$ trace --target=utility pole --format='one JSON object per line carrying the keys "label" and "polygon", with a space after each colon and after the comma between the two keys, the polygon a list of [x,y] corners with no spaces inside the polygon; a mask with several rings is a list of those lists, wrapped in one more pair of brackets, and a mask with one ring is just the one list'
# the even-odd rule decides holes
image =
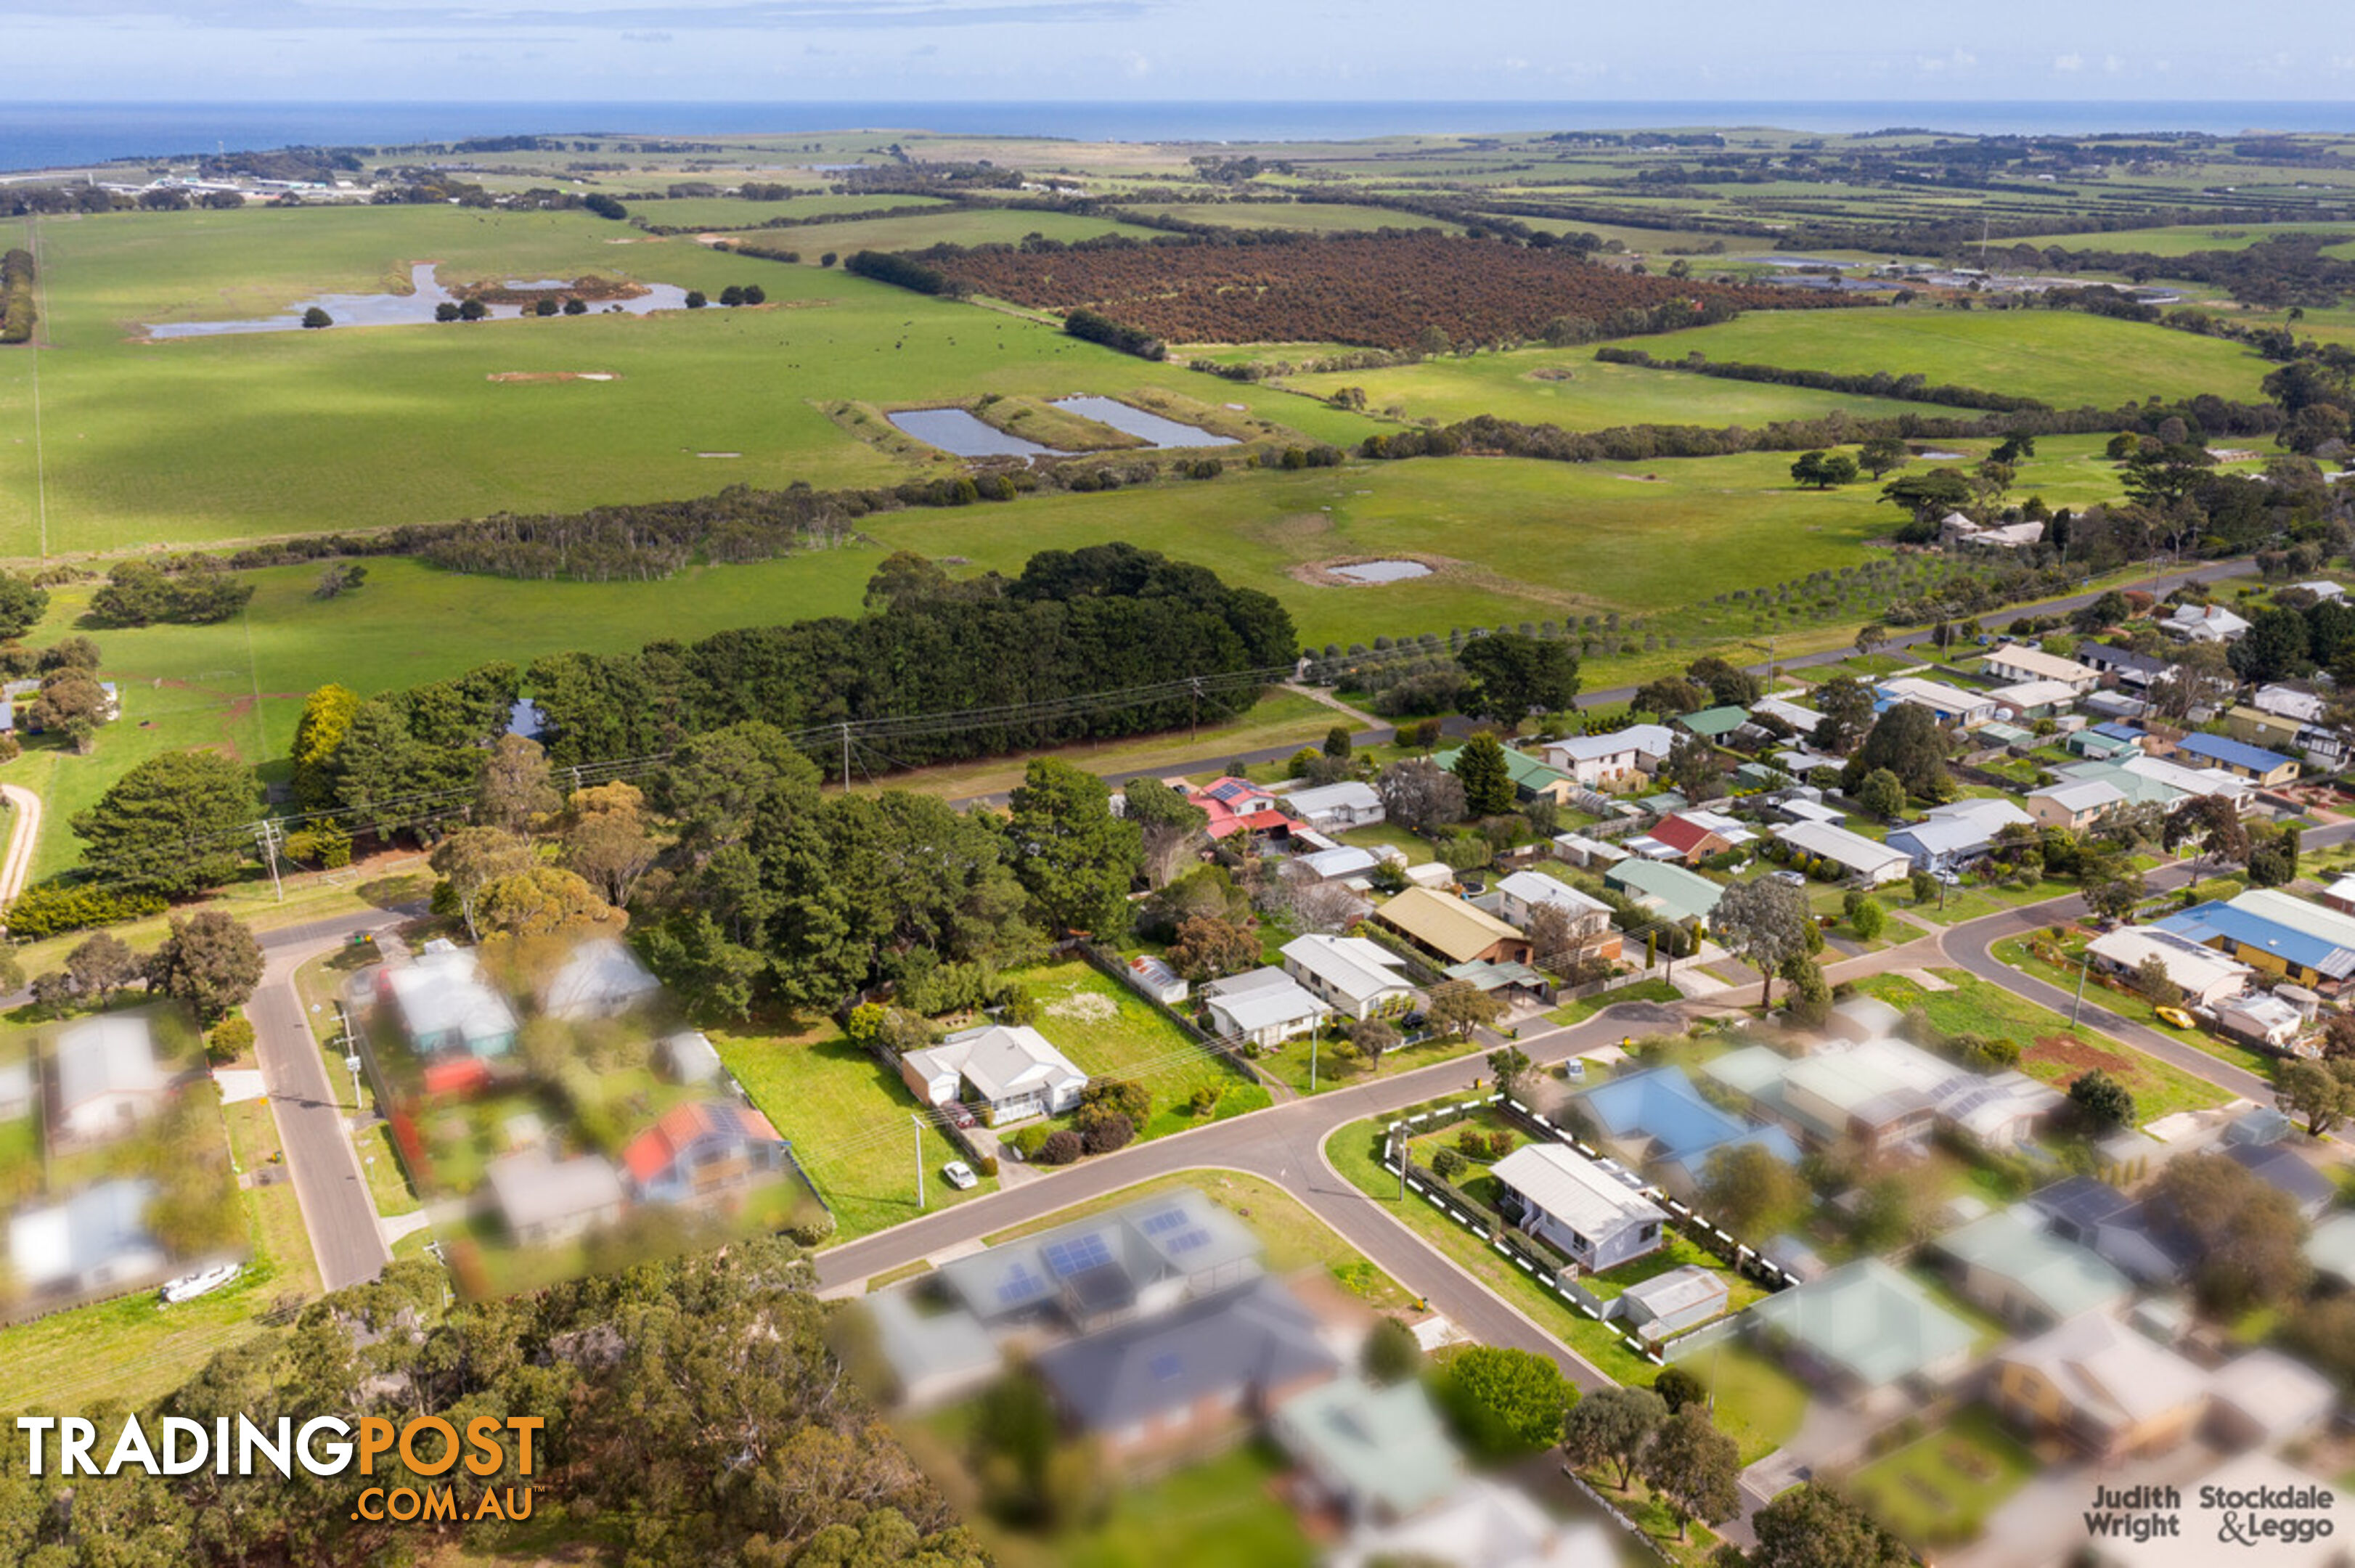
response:
{"label": "utility pole", "polygon": [[850,786],[850,728],[847,720],[840,724],[841,753],[842,760],[841,766],[842,789],[847,795]]}
{"label": "utility pole", "polygon": [[1310,1091],[1312,1096],[1316,1091],[1318,1043],[1321,1038],[1322,1028],[1321,1026],[1311,1033],[1312,1067]]}
{"label": "utility pole", "polygon": [[269,863],[277,901],[283,902],[282,885],[281,881],[277,853],[279,839],[279,826],[275,820],[265,818],[257,828],[257,840],[265,851]]}
{"label": "utility pole", "polygon": [[2081,969],[2080,981],[2076,991],[2070,1020],[2072,1028],[2075,1027],[2078,1021],[2087,976],[2089,973],[2091,955],[2089,948],[2081,957]]}
{"label": "utility pole", "polygon": [[1395,1130],[1391,1134],[1394,1151],[1399,1166],[1400,1186],[1400,1200],[1402,1204],[1407,1198],[1407,1146],[1401,1134]]}
{"label": "utility pole", "polygon": [[922,1140],[923,1129],[922,1115],[911,1114],[911,1122],[914,1137],[915,1164],[918,1202],[920,1211],[926,1207],[924,1175],[924,1162]]}

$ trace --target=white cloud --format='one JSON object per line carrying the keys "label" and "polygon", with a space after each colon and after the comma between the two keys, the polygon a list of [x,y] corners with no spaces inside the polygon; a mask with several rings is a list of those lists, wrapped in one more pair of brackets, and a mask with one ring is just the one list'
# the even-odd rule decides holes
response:
{"label": "white cloud", "polygon": [[2082,54],[2074,52],[2056,57],[2052,63],[2052,68],[2055,72],[2072,73],[2083,70],[2084,59]]}

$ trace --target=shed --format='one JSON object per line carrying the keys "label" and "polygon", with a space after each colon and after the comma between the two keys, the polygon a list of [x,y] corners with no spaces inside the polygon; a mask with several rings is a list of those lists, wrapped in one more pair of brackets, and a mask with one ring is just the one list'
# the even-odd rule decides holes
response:
{"label": "shed", "polygon": [[686,1084],[703,1084],[715,1079],[724,1069],[716,1049],[703,1033],[694,1030],[683,1030],[666,1037],[657,1042],[655,1053],[657,1063],[675,1082]]}

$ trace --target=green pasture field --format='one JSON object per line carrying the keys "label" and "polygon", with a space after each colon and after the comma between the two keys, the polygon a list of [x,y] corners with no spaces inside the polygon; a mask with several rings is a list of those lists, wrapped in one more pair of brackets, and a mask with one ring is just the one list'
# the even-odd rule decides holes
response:
{"label": "green pasture field", "polygon": [[2275,223],[2176,226],[2093,233],[2045,235],[2005,241],[2007,245],[2142,252],[2167,258],[2206,251],[2229,251],[2243,249],[2276,235],[2322,233],[2355,238],[2355,225],[2323,222],[2282,221]]}
{"label": "green pasture field", "polygon": [[[968,400],[984,393],[1121,395],[1142,385],[1241,404],[1316,439],[1354,443],[1373,422],[1269,389],[1209,383],[1176,367],[1146,364],[1000,311],[926,298],[834,271],[723,256],[684,238],[657,240],[582,213],[503,214],[449,208],[124,215],[42,222],[45,350],[0,356],[0,557],[99,551],[709,494],[731,484],[879,485],[958,467],[945,453],[917,468],[841,431],[822,406],[847,398],[895,407]],[[258,316],[319,293],[379,290],[427,258],[453,277],[619,275],[706,290],[760,282],[772,299],[763,308],[283,332],[153,343],[139,337],[139,323]],[[613,380],[492,381],[492,376],[609,373]],[[32,376],[40,373],[41,443],[34,443]],[[852,250],[850,225],[827,225],[827,244]]]}
{"label": "green pasture field", "polygon": [[1369,410],[1453,422],[1484,414],[1576,431],[1646,423],[1754,427],[1780,420],[1815,419],[1840,411],[1859,419],[1893,418],[1908,413],[1947,413],[1920,403],[1667,372],[1596,361],[1590,348],[1523,350],[1428,358],[1416,365],[1380,369],[1331,372],[1286,378],[1284,384],[1326,398],[1345,386],[1363,389]]}
{"label": "green pasture field", "polygon": [[943,243],[968,245],[1018,242],[1033,232],[1067,241],[1120,233],[1144,240],[1160,232],[1115,219],[1043,210],[957,207],[940,213],[867,219],[771,231],[778,237],[773,240],[750,235],[741,236],[747,243],[762,243],[801,252],[805,265],[817,266],[826,251],[847,256],[859,250],[910,251]]}
{"label": "green pasture field", "polygon": [[[778,218],[799,219],[837,214],[882,211],[897,208],[949,207],[944,199],[909,195],[837,196],[821,192],[799,192],[784,201],[759,201],[732,197],[688,197],[628,201],[624,204],[631,219],[663,227],[699,225],[714,229],[751,228]],[[811,225],[812,229],[828,229],[834,225]],[[763,179],[759,183],[789,183],[782,180]]]}
{"label": "green pasture field", "polygon": [[2268,366],[2252,351],[2229,341],[2073,312],[2039,310],[1959,310],[1897,307],[1824,311],[1753,312],[1732,322],[1646,338],[1633,345],[1668,360],[1696,350],[1718,359],[1862,374],[1883,371],[2037,398],[2061,407],[2112,407],[2154,395],[2178,399],[2205,392],[2254,402]]}
{"label": "green pasture field", "polygon": [[1380,208],[1306,201],[1289,203],[1243,202],[1137,205],[1136,212],[1192,222],[1246,229],[1284,229],[1327,232],[1363,232],[1387,228],[1412,229],[1434,228],[1459,233],[1462,227],[1412,213]]}

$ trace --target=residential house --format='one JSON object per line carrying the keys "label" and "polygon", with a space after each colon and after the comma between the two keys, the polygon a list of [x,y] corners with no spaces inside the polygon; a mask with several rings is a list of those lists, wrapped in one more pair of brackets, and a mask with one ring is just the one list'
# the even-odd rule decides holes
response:
{"label": "residential house", "polygon": [[1996,748],[2020,753],[2034,750],[2041,739],[2033,731],[1998,720],[1977,726],[1969,731],[1971,740],[1982,747]]}
{"label": "residential house", "polygon": [[[1544,797],[1559,805],[1571,805],[1580,787],[1572,778],[1529,753],[1508,747],[1503,750],[1508,773],[1518,800],[1525,802]],[[1433,763],[1452,773],[1462,749],[1456,748],[1433,754]]]}
{"label": "residential house", "polygon": [[512,1238],[526,1245],[552,1245],[570,1241],[619,1220],[626,1200],[619,1173],[603,1156],[589,1154],[561,1160],[552,1159],[544,1148],[536,1146],[490,1161],[484,1171],[493,1204]]}
{"label": "residential house", "polygon": [[1721,1316],[1727,1311],[1732,1292],[1724,1275],[1701,1265],[1688,1264],[1627,1287],[1621,1295],[1621,1317],[1645,1340],[1657,1342]]}
{"label": "residential house", "polygon": [[1968,1363],[1976,1336],[1971,1325],[1937,1304],[1924,1287],[1881,1259],[1867,1257],[1836,1268],[1812,1282],[1764,1297],[1752,1307],[1745,1317],[1798,1373],[1850,1403],[1881,1401],[1900,1390],[1914,1395],[1952,1384]]}
{"label": "residential house", "polygon": [[1793,699],[1804,693],[1791,691],[1765,697],[1751,706],[1750,712],[1753,720],[1761,717],[1772,717],[1789,726],[1796,734],[1803,738],[1810,737],[1823,718],[1822,712]]}
{"label": "residential house", "polygon": [[513,1051],[518,1022],[506,997],[486,981],[475,954],[439,938],[429,941],[412,964],[380,970],[376,983],[379,1003],[391,1007],[410,1049],[421,1057],[466,1055],[479,1061],[504,1058]]}
{"label": "residential house", "polygon": [[1348,1536],[1327,1559],[1327,1568],[1377,1568],[1398,1563],[1431,1564],[1434,1568],[1614,1568],[1621,1561],[1610,1530],[1597,1520],[1561,1524],[1525,1493],[1502,1481],[1476,1476],[1462,1483],[1443,1500],[1412,1518],[1381,1529],[1360,1528]]}
{"label": "residential house", "polygon": [[51,1058],[58,1112],[51,1136],[55,1142],[92,1142],[122,1136],[161,1110],[168,1078],[157,1058],[148,1019],[136,1014],[100,1014],[67,1025],[58,1031]]}
{"label": "residential house", "polygon": [[1678,862],[1688,865],[1697,865],[1717,855],[1727,852],[1733,847],[1724,835],[1689,814],[1678,813],[1662,817],[1647,830],[1647,837],[1668,848]]}
{"label": "residential house", "polygon": [[2338,1391],[2329,1380],[2313,1369],[2277,1351],[2260,1347],[2228,1362],[2211,1372],[2206,1425],[2211,1439],[2228,1450],[2270,1447],[2305,1438],[2319,1431],[2338,1408]]}
{"label": "residential house", "polygon": [[697,1030],[679,1030],[656,1041],[654,1055],[655,1066],[674,1082],[689,1085],[699,1085],[716,1081],[725,1070],[719,1057],[706,1035]]}
{"label": "residential house", "polygon": [[2171,662],[2127,648],[2091,643],[2079,647],[2077,662],[2093,668],[2120,687],[2141,690],[2170,674],[2176,667]]}
{"label": "residential house", "polygon": [[2145,732],[2130,725],[2111,721],[2105,721],[2073,731],[2062,738],[2062,748],[2071,754],[2089,760],[2122,762],[2132,756],[2142,754],[2142,744],[2148,738]]}
{"label": "residential house", "polygon": [[2327,580],[2313,580],[2292,584],[2291,589],[2310,593],[2318,601],[2337,601],[2346,598],[2346,591],[2342,585]]}
{"label": "residential house", "polygon": [[159,1194],[154,1182],[144,1179],[120,1178],[101,1182],[59,1200],[18,1210],[7,1222],[8,1286],[24,1297],[90,1294],[132,1288],[159,1276],[169,1262],[165,1251],[148,1229],[144,1216]]}
{"label": "residential house", "polygon": [[2076,1176],[2041,1189],[2023,1200],[2027,1208],[2041,1217],[2049,1232],[2094,1252],[2143,1286],[2171,1285],[2179,1280],[2186,1264],[2178,1242],[2156,1227],[2142,1202],[2093,1177]]}
{"label": "residential house", "polygon": [[1875,886],[1904,879],[1912,870],[1913,859],[1908,851],[1828,824],[1804,822],[1782,826],[1774,831],[1784,842],[1813,858],[1830,860],[1852,877]]}
{"label": "residential house", "polygon": [[2170,614],[2158,622],[2158,626],[2169,635],[2183,640],[2203,642],[2232,642],[2249,631],[2250,622],[2220,605],[2186,603],[2178,606]]}
{"label": "residential house", "polygon": [[2346,761],[2350,749],[2347,738],[2328,723],[2325,700],[2314,692],[2277,684],[2260,687],[2247,705],[2265,719],[2293,725],[2287,736],[2269,726],[2266,733],[2243,733],[2228,714],[2228,725],[2236,738],[2280,750],[2293,745],[2308,752],[2317,761],[2335,768]]}
{"label": "residential house", "polygon": [[[2318,928],[2322,923],[2302,919],[2295,925],[2244,903],[2246,893],[2228,902],[2210,901],[2156,923],[2158,928],[2229,954],[2266,973],[2286,977],[2302,986],[2336,991],[2355,971],[2355,946],[2343,943],[2339,933]],[[2310,905],[2316,915],[2330,912]]]}
{"label": "residential house", "polygon": [[1908,676],[1879,683],[1875,689],[1882,699],[1881,707],[1909,702],[1929,709],[1942,723],[1972,727],[1997,718],[1998,704],[1989,695]]}
{"label": "residential house", "polygon": [[1342,1017],[1358,1020],[1408,1008],[1415,997],[1414,986],[1403,972],[1404,959],[1370,939],[1311,933],[1294,940],[1280,949],[1284,971]]}
{"label": "residential house", "polygon": [[1351,1373],[1297,1393],[1275,1407],[1269,1422],[1270,1438],[1296,1464],[1317,1495],[1352,1525],[1386,1525],[1414,1516],[1451,1493],[1464,1479],[1465,1467],[1421,1381],[1410,1379],[1381,1389]]}
{"label": "residential house", "polygon": [[2031,815],[2009,800],[1988,797],[1970,797],[1931,808],[1919,822],[1890,832],[1885,847],[1907,854],[1915,869],[1940,871],[1965,864],[1988,853],[2006,827],[2032,825]]}
{"label": "residential house", "polygon": [[2043,537],[2046,525],[2041,520],[2030,519],[2010,524],[1981,525],[1956,512],[1950,513],[1940,522],[1940,547],[1949,549],[1968,547],[2016,549],[2040,543]]}
{"label": "residential house", "polygon": [[2090,1250],[2050,1233],[2035,1211],[2007,1208],[1940,1236],[1931,1245],[1947,1261],[1958,1295],[2014,1328],[2040,1329],[2091,1311],[2118,1309],[2131,1298],[2135,1285],[2124,1273]]}
{"label": "residential house", "polygon": [[1674,725],[1703,741],[1712,744],[1721,744],[1748,720],[1748,709],[1739,705],[1721,705],[1678,717]]}
{"label": "residential house", "polygon": [[1525,870],[1509,873],[1496,883],[1497,913],[1514,927],[1525,930],[1538,907],[1559,909],[1569,922],[1571,936],[1582,948],[1594,944],[1605,958],[1618,957],[1616,933],[1612,928],[1610,906],[1553,876],[1541,871]]}
{"label": "residential house", "polygon": [[1497,1209],[1507,1222],[1555,1247],[1587,1273],[1603,1273],[1656,1250],[1665,1243],[1666,1211],[1651,1200],[1633,1179],[1554,1142],[1524,1145],[1490,1168],[1499,1190]]}
{"label": "residential house", "polygon": [[2054,680],[2031,680],[2005,685],[1992,689],[1987,694],[2005,711],[2021,720],[2064,715],[2073,708],[2081,693],[2068,682]]}
{"label": "residential house", "polygon": [[2207,1405],[2210,1376],[2195,1363],[2101,1311],[2081,1314],[2031,1339],[2009,1346],[1997,1355],[1989,1398],[1998,1410],[2034,1435],[2059,1437],[2102,1463],[2171,1451],[2196,1432]]}
{"label": "residential house", "polygon": [[1295,824],[1274,793],[1246,779],[1224,775],[1198,789],[1180,777],[1163,781],[1206,814],[1205,833],[1216,842],[1241,833],[1256,837],[1288,837]]}
{"label": "residential house", "polygon": [[2025,798],[2027,814],[2040,826],[2082,831],[2126,804],[2126,796],[2114,784],[2101,779],[2070,780],[2032,790]]}
{"label": "residential house", "polygon": [[1346,781],[1327,785],[1297,790],[1281,798],[1291,814],[1317,832],[1331,833],[1380,823],[1385,820],[1385,809],[1380,795],[1370,784],[1359,781]]}
{"label": "residential house", "polygon": [[541,1011],[551,1017],[570,1022],[618,1017],[651,1001],[661,992],[661,985],[628,945],[618,938],[607,937],[585,942],[575,947],[539,990]]}
{"label": "residential house", "polygon": [[2305,1253],[2318,1278],[2328,1287],[2342,1290],[2355,1289],[2355,1210],[2330,1215],[2314,1227],[2306,1243]]}
{"label": "residential house", "polygon": [[2318,896],[2323,905],[2343,913],[2355,914],[2355,875],[2339,875]]}
{"label": "residential house", "polygon": [[2066,1101],[2060,1093],[2014,1071],[1987,1076],[1967,1071],[1902,1040],[1884,1037],[1832,1045],[1796,1060],[1764,1045],[1736,1050],[1704,1065],[1704,1076],[1749,1100],[1756,1111],[1815,1147],[1852,1148],[1869,1161],[1910,1157],[1921,1151],[1933,1127],[1942,1125],[1990,1148],[2009,1148],[2029,1139]]}
{"label": "residential house", "polygon": [[1531,944],[1515,927],[1461,899],[1425,888],[1410,888],[1377,907],[1374,917],[1381,925],[1402,935],[1418,947],[1439,956],[1443,965],[1482,961],[1525,963],[1531,957]]}
{"label": "residential house", "polygon": [[1241,1040],[1263,1049],[1274,1049],[1288,1040],[1314,1033],[1332,1017],[1334,1009],[1282,967],[1267,966],[1204,984],[1198,994],[1209,1014],[1213,1030],[1224,1038]]}
{"label": "residential house", "polygon": [[1650,1170],[1667,1191],[1689,1201],[1706,1178],[1709,1160],[1718,1153],[1755,1146],[1787,1166],[1798,1163],[1799,1148],[1784,1127],[1751,1123],[1705,1099],[1680,1067],[1668,1066],[1620,1074],[1576,1097],[1572,1103],[1593,1126],[1597,1141],[1621,1160]]}
{"label": "residential house", "polygon": [[1319,1339],[1316,1316],[1271,1278],[1260,1277],[1228,1290],[1056,1346],[1039,1355],[1033,1366],[1069,1427],[1092,1436],[1107,1457],[1119,1465],[1202,1455],[1238,1443],[1283,1403],[1339,1374],[1341,1364]]}
{"label": "residential house", "polygon": [[2278,1192],[2289,1198],[2303,1218],[2311,1223],[2326,1211],[2337,1197],[2336,1184],[2289,1147],[2229,1144],[2222,1153]]}
{"label": "residential house", "polygon": [[[1556,858],[1568,863],[1584,868],[1606,867],[1626,858],[1626,851],[1617,844],[1574,832],[1563,832],[1553,837],[1553,852]],[[2350,879],[2350,884],[2355,884],[2355,879]]]}
{"label": "residential house", "polygon": [[713,1100],[679,1104],[624,1147],[622,1162],[631,1192],[643,1202],[685,1202],[739,1191],[783,1168],[788,1147],[762,1115],[731,1100]]}
{"label": "residential house", "polygon": [[0,1064],[0,1124],[29,1118],[33,1115],[36,1104],[37,1086],[31,1061],[27,1059]]}
{"label": "residential house", "polygon": [[875,1346],[890,1371],[898,1405],[913,1413],[935,1409],[974,1394],[1000,1376],[1003,1365],[1000,1349],[985,1326],[968,1311],[921,1311],[910,1289],[894,1289],[868,1294],[863,1302],[875,1331]]}
{"label": "residential house", "polygon": [[1722,885],[1678,866],[1630,858],[1612,866],[1605,873],[1605,883],[1625,892],[1638,904],[1668,920],[1679,923],[1708,921],[1723,891]]}
{"label": "residential house", "polygon": [[1989,677],[2007,683],[2049,680],[2065,683],[2075,692],[2090,691],[2100,684],[2101,671],[2077,660],[2048,653],[2040,648],[2017,643],[2004,643],[1985,656],[1982,667]]}
{"label": "residential house", "polygon": [[1139,1317],[1157,1316],[1190,1298],[1230,1289],[1261,1273],[1261,1244],[1241,1221],[1192,1188],[1181,1188],[943,1263],[936,1271],[941,1287],[975,1320],[996,1328],[1051,1313],[1082,1331]]}
{"label": "residential house", "polygon": [[2195,765],[2217,766],[2264,787],[2278,787],[2297,778],[2300,764],[2293,758],[2223,736],[2195,732],[2186,735],[2175,747],[2178,756],[2197,759]]}
{"label": "residential house", "polygon": [[2115,929],[2089,942],[2087,952],[2094,965],[2107,973],[2133,979],[2146,962],[2155,959],[2164,965],[2169,977],[2192,1004],[2211,1007],[2247,990],[2253,973],[2249,965],[2176,933],[2155,927]]}
{"label": "residential house", "polygon": [[2224,718],[2227,732],[2233,740],[2260,748],[2286,750],[2298,745],[2303,726],[2297,719],[2268,712],[2248,705],[2236,705],[2227,709]]}
{"label": "residential house", "polygon": [[940,1106],[962,1100],[983,1107],[991,1125],[997,1125],[1035,1116],[1059,1115],[1075,1107],[1089,1078],[1032,1026],[992,1025],[964,1029],[946,1036],[939,1045],[906,1053],[900,1063],[900,1076],[922,1104]]}
{"label": "residential house", "polygon": [[1607,734],[1575,736],[1542,745],[1539,753],[1544,763],[1571,777],[1580,786],[1597,789],[1636,778],[1643,771],[1637,741],[1628,731]]}
{"label": "residential house", "polygon": [[2310,1022],[2299,1008],[2272,994],[2254,993],[2226,998],[2215,1005],[2215,1025],[2222,1033],[2252,1045],[2279,1052],[2290,1053]]}
{"label": "residential house", "polygon": [[1405,860],[1403,854],[1393,847],[1384,845],[1378,850],[1354,846],[1343,846],[1295,856],[1284,863],[1284,874],[1296,880],[1320,882],[1339,882],[1346,886],[1364,886],[1373,871],[1387,859]]}

